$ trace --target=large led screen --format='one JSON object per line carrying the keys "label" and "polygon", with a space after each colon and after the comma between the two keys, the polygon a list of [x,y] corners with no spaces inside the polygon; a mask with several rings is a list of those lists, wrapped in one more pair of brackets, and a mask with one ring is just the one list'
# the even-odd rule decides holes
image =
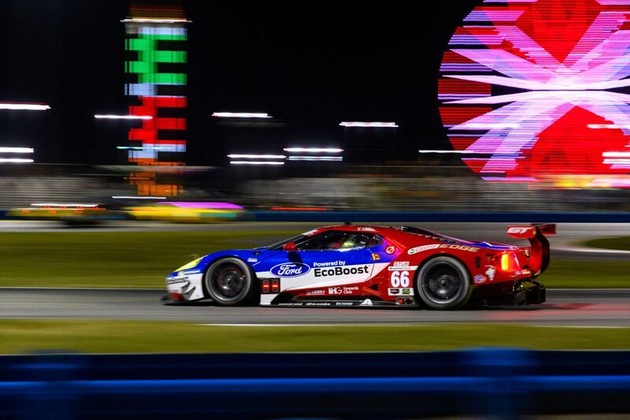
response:
{"label": "large led screen", "polygon": [[584,186],[630,187],[630,109],[629,105],[630,39],[630,0],[558,0],[498,1],[486,0],[471,11],[452,35],[442,59],[438,84],[441,117],[451,145],[470,169],[486,180],[536,182],[572,178],[587,180]]}

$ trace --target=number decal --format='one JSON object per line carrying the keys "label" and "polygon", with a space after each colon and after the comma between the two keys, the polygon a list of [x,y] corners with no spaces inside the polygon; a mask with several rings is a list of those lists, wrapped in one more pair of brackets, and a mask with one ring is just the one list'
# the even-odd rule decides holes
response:
{"label": "number decal", "polygon": [[409,276],[409,271],[393,271],[391,275],[390,282],[392,287],[409,287],[410,283]]}

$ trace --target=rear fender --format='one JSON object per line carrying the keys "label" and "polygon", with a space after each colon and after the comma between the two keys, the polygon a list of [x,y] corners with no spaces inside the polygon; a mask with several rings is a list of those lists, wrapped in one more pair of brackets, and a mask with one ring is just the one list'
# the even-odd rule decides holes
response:
{"label": "rear fender", "polygon": [[521,239],[527,239],[530,243],[530,268],[534,274],[533,277],[536,277],[547,269],[550,261],[550,244],[545,235],[551,235],[556,233],[556,224],[549,224],[512,225],[507,226],[507,234],[511,237]]}

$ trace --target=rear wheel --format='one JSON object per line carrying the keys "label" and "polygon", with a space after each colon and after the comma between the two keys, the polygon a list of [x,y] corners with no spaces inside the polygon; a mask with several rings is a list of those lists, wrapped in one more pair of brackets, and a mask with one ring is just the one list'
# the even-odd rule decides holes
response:
{"label": "rear wheel", "polygon": [[238,306],[253,305],[259,303],[260,296],[254,274],[250,267],[243,261],[237,258],[228,257],[218,260],[213,263],[206,272],[204,276],[204,286],[208,295],[216,304],[224,306]]}
{"label": "rear wheel", "polygon": [[447,256],[438,256],[426,262],[418,272],[416,280],[416,290],[423,304],[429,308],[446,310],[459,308],[466,304],[470,297],[472,290],[469,273],[463,263],[453,257]]}

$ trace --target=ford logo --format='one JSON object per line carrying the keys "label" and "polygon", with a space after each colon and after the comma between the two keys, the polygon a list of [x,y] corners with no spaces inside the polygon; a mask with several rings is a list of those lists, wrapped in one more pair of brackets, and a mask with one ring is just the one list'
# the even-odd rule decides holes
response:
{"label": "ford logo", "polygon": [[310,267],[308,265],[301,263],[287,263],[279,264],[271,268],[270,272],[276,276],[283,277],[292,277],[304,275],[310,271]]}

